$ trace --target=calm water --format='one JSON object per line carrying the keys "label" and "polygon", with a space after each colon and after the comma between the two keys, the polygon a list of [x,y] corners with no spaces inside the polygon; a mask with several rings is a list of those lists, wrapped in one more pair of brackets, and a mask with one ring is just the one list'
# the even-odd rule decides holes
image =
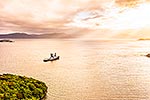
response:
{"label": "calm water", "polygon": [[[0,43],[0,74],[7,73],[11,73],[35,78],[43,81],[47,83],[48,88],[48,92],[46,100],[150,100],[150,58],[145,57],[144,55],[150,52],[150,41],[134,41],[112,40],[87,41],[65,40],[31,40],[17,40],[13,43]],[[48,58],[50,52],[57,52],[58,55],[60,55],[60,60],[57,61],[44,63],[43,60],[44,58]]]}

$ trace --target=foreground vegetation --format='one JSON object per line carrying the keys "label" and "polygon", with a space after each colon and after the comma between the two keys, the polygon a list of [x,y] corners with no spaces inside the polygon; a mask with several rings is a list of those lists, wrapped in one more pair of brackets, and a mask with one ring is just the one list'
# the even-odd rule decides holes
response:
{"label": "foreground vegetation", "polygon": [[2,74],[4,75],[0,75],[0,100],[19,100],[17,99],[22,100],[42,100],[46,95],[47,90],[47,86],[42,82],[32,78],[28,78],[24,76],[21,76],[9,74]]}

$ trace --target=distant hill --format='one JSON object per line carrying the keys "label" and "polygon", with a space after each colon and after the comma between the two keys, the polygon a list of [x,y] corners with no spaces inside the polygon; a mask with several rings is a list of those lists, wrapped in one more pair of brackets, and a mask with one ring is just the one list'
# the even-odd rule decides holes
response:
{"label": "distant hill", "polygon": [[150,38],[140,38],[137,40],[150,40]]}
{"label": "distant hill", "polygon": [[124,30],[120,31],[116,32],[116,33],[113,37],[113,38],[126,39],[132,39],[145,40],[149,40],[150,36],[150,28],[144,28],[140,29],[137,29],[139,30],[133,29]]}
{"label": "distant hill", "polygon": [[20,33],[12,33],[8,34],[0,34],[0,38],[4,38],[17,39],[39,39],[46,38],[44,39],[53,38],[72,38],[72,36],[70,35],[68,35],[64,33],[58,33],[44,34],[39,34],[41,35],[34,34]]}

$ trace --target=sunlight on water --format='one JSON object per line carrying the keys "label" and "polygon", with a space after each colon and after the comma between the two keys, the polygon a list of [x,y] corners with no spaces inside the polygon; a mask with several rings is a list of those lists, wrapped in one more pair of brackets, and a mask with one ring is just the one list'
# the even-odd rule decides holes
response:
{"label": "sunlight on water", "polygon": [[[15,43],[0,43],[0,74],[7,73],[12,73],[21,75],[25,75],[29,77],[33,77],[43,81],[47,84],[48,88],[48,92],[46,100],[149,100],[150,98],[150,59],[144,56],[150,52],[150,41],[134,41],[112,40],[87,41],[65,40],[31,40],[33,39],[25,40],[21,40],[15,40]],[[43,62],[43,59],[49,57],[51,52],[55,52],[60,56],[60,60],[52,62]]]}

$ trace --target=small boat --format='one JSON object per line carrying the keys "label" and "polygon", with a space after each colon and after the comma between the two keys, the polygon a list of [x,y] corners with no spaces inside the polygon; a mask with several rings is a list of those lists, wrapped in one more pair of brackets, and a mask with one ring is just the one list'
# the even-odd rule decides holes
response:
{"label": "small boat", "polygon": [[57,57],[45,59],[42,61],[46,62],[51,61],[59,60],[59,56],[57,56]]}

